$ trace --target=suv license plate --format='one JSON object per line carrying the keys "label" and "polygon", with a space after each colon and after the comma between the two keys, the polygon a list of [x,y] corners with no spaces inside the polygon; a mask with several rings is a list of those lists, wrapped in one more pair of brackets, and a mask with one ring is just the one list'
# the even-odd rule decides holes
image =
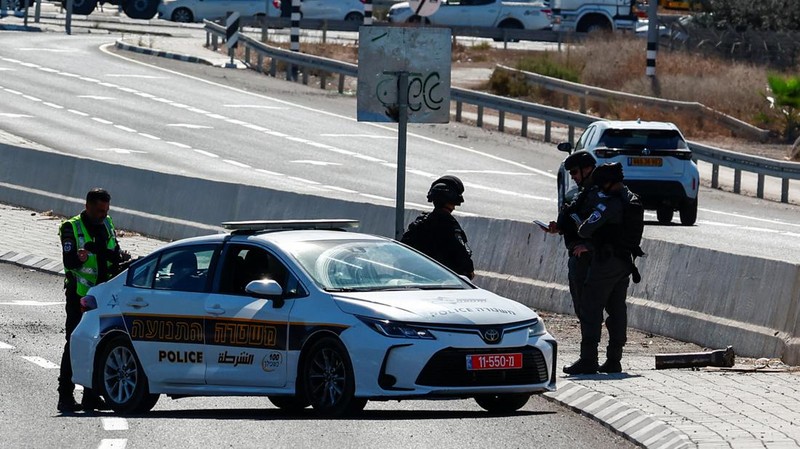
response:
{"label": "suv license plate", "polygon": [[521,353],[511,353],[509,354],[491,354],[469,355],[466,356],[466,370],[492,370],[515,369],[521,369],[523,358]]}
{"label": "suv license plate", "polygon": [[657,167],[661,167],[663,162],[661,158],[645,157],[628,157],[628,166],[636,166]]}

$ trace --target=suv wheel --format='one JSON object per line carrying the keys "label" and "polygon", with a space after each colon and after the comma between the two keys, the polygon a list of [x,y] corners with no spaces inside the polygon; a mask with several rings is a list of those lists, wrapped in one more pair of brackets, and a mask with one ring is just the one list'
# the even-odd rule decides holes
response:
{"label": "suv wheel", "polygon": [[681,224],[685,226],[690,226],[695,224],[697,217],[697,213],[698,203],[696,199],[694,200],[688,200],[684,202],[681,206],[679,211]]}
{"label": "suv wheel", "polygon": [[671,206],[662,206],[657,209],[657,218],[658,222],[662,224],[666,224],[671,223],[673,217],[674,211]]}

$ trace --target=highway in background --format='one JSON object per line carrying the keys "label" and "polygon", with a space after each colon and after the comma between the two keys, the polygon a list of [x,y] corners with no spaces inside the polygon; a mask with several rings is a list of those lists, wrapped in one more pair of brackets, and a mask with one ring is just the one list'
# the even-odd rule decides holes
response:
{"label": "highway in background", "polygon": [[[0,55],[0,127],[10,133],[47,146],[61,153],[152,170],[357,201],[394,205],[397,127],[355,122],[356,99],[267,77],[248,71],[215,68],[109,50],[115,36],[67,36],[50,33],[3,33]],[[426,209],[425,194],[431,181],[444,172],[463,178],[467,188],[462,213],[527,221],[555,218],[555,171],[564,155],[555,150],[554,145],[453,123],[445,125],[415,125],[410,127],[406,198],[408,207]],[[800,261],[800,228],[798,207],[701,188],[698,225],[692,227],[656,225],[653,213],[645,237],[796,263]],[[142,186],[142,195],[151,194]]]}

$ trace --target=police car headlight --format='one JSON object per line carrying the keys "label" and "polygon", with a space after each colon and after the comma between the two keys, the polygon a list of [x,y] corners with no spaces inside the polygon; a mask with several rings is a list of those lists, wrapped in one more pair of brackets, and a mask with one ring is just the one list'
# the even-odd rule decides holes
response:
{"label": "police car headlight", "polygon": [[430,340],[436,339],[427,329],[399,322],[395,322],[387,320],[382,320],[365,317],[357,317],[371,329],[385,336],[393,338],[423,339]]}
{"label": "police car headlight", "polygon": [[543,320],[540,318],[528,328],[529,338],[543,335],[547,332]]}

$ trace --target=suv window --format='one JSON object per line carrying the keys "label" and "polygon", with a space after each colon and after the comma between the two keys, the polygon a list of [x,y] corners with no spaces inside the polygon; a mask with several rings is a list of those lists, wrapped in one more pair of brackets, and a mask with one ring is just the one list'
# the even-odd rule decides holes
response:
{"label": "suv window", "polygon": [[597,146],[618,149],[641,149],[646,148],[654,150],[673,150],[678,149],[683,150],[689,148],[678,131],[672,130],[621,129],[607,129],[599,140]]}
{"label": "suv window", "polygon": [[596,130],[596,126],[591,126],[585,130],[581,135],[575,146],[574,151],[576,151],[584,149],[587,143]]}

